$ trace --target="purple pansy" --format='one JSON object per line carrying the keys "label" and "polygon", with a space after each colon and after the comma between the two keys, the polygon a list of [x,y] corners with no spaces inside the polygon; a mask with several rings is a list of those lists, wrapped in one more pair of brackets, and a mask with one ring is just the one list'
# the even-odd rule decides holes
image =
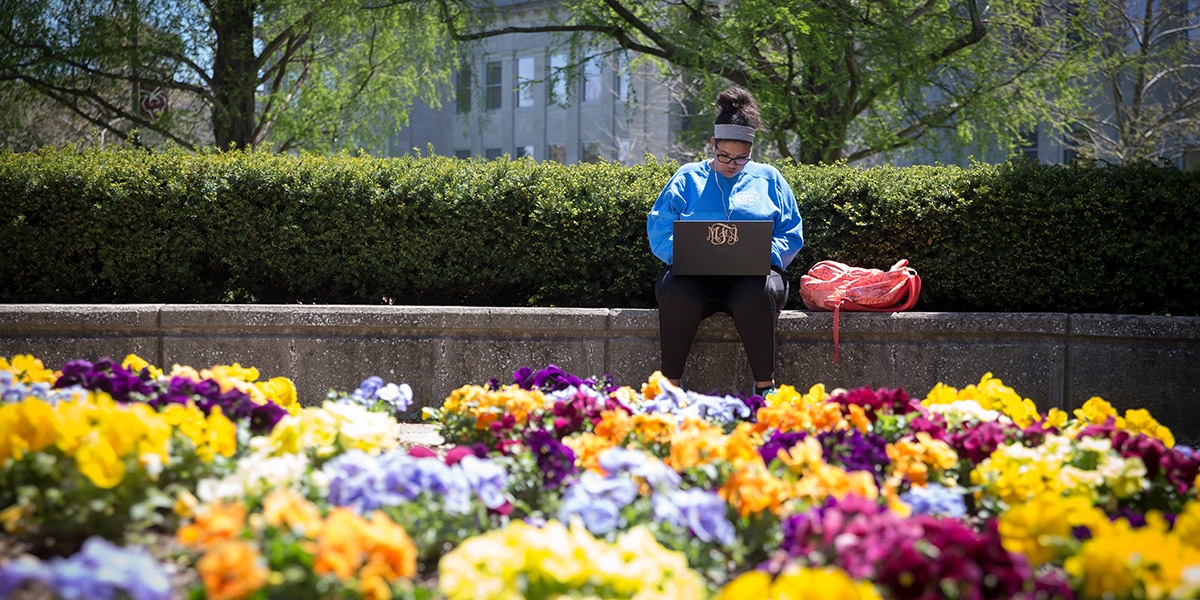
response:
{"label": "purple pansy", "polygon": [[543,483],[547,489],[558,489],[567,478],[573,476],[577,472],[574,452],[549,431],[538,429],[531,429],[525,434],[524,441],[525,445],[534,456],[537,466],[541,473]]}
{"label": "purple pansy", "polygon": [[85,541],[80,551],[68,558],[55,558],[44,562],[26,556],[0,565],[0,597],[7,598],[26,582],[38,582],[48,587],[56,596],[65,600],[109,600],[122,595],[133,600],[167,600],[172,597],[170,578],[163,566],[143,548],[125,548],[98,537],[93,537]]}
{"label": "purple pansy", "polygon": [[729,545],[735,540],[735,529],[727,517],[728,504],[715,493],[707,490],[693,488],[684,490],[675,490],[655,495],[652,501],[655,519],[687,530],[706,543],[715,541],[722,545]]}

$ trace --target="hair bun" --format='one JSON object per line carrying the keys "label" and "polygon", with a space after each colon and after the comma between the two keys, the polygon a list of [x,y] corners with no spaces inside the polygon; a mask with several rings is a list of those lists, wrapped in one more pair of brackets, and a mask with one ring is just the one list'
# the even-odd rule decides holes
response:
{"label": "hair bun", "polygon": [[742,125],[758,128],[760,124],[760,117],[758,108],[750,92],[740,87],[735,86],[726,89],[718,94],[716,103],[719,113],[715,123],[722,123]]}
{"label": "hair bun", "polygon": [[741,111],[749,107],[754,106],[754,102],[748,91],[738,87],[731,87],[721,92],[717,98],[717,106],[720,111]]}

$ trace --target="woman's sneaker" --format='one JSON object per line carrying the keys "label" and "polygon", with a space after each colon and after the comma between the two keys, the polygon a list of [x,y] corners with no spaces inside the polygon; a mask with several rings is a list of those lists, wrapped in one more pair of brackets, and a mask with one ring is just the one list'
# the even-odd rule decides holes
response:
{"label": "woman's sneaker", "polygon": [[771,394],[775,393],[778,389],[774,386],[767,386],[769,387],[761,388],[755,387],[754,394],[761,397],[765,399]]}

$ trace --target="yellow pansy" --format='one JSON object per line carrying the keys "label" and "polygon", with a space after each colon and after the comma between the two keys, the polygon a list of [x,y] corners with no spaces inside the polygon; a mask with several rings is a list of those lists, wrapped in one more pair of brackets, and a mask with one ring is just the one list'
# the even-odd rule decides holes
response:
{"label": "yellow pansy", "polygon": [[128,354],[122,363],[122,366],[133,373],[139,373],[144,369],[148,369],[150,375],[154,380],[163,377],[163,371],[139,356],[135,354]]}
{"label": "yellow pansy", "polygon": [[449,600],[487,598],[524,598],[529,582],[537,582],[544,598],[567,596],[575,598],[603,595],[611,598],[668,599],[705,597],[704,585],[698,574],[689,569],[684,554],[664,549],[644,527],[639,526],[619,535],[613,544],[596,539],[576,520],[569,527],[552,520],[539,528],[516,520],[503,528],[469,538],[443,557],[438,566],[438,586],[442,596]]}
{"label": "yellow pansy", "polygon": [[0,356],[0,370],[10,371],[14,373],[15,380],[26,384],[43,383],[53,384],[57,379],[57,375],[54,371],[45,368],[43,362],[31,354],[14,355],[11,362]]}
{"label": "yellow pansy", "polygon": [[1105,423],[1110,418],[1116,418],[1118,415],[1117,411],[1106,401],[1102,397],[1094,396],[1084,403],[1082,407],[1073,411],[1073,413],[1078,420],[1087,424],[1097,425]]}
{"label": "yellow pansy", "polygon": [[95,414],[100,410],[92,401],[103,396],[99,394],[92,394],[90,398],[59,403],[55,407],[57,421],[58,437],[55,443],[57,448],[66,455],[73,456],[82,439],[93,431],[93,427],[96,421]]}
{"label": "yellow pansy", "polygon": [[298,413],[302,409],[297,398],[297,388],[290,378],[282,377],[274,377],[267,381],[255,383],[266,399],[280,406],[292,414]]}
{"label": "yellow pansy", "polygon": [[960,400],[958,390],[939,381],[930,391],[928,395],[922,400],[921,404],[927,407],[934,404],[950,404]]}
{"label": "yellow pansy", "polygon": [[1107,519],[1103,512],[1095,508],[1088,498],[1077,496],[1064,497],[1055,493],[1043,492],[1010,508],[999,517],[998,528],[1004,548],[1009,551],[1024,554],[1034,567],[1069,555],[1073,528],[1077,526],[1091,526]]}
{"label": "yellow pansy", "polygon": [[1186,543],[1174,532],[1170,531],[1162,515],[1155,511],[1146,513],[1146,525],[1134,528],[1123,518],[1107,524],[1099,523],[1092,529],[1093,537],[1083,542],[1078,552],[1064,561],[1064,568],[1070,576],[1081,582],[1079,598],[1137,597],[1150,599],[1192,597],[1200,588],[1192,572],[1200,562],[1200,550]]}
{"label": "yellow pansy", "polygon": [[1068,414],[1064,411],[1058,408],[1051,408],[1046,414],[1045,418],[1042,421],[1043,428],[1052,428],[1061,429],[1066,425],[1069,418]]}
{"label": "yellow pansy", "polygon": [[739,576],[724,586],[714,600],[765,600],[771,598],[772,584],[772,577],[763,571],[753,570]]}
{"label": "yellow pansy", "polygon": [[214,366],[210,369],[215,379],[234,379],[245,382],[256,382],[259,378],[259,372],[257,368],[251,367],[243,367],[236,362],[231,365],[218,365]]}
{"label": "yellow pansy", "polygon": [[277,455],[282,454],[298,454],[305,451],[305,438],[304,421],[300,418],[304,414],[302,410],[301,415],[285,415],[277,422],[267,438],[266,446],[271,454]]}
{"label": "yellow pansy", "polygon": [[192,442],[193,446],[198,447],[204,444],[207,429],[205,416],[202,410],[193,403],[189,402],[185,404],[172,403],[163,407],[160,413],[169,424]]}
{"label": "yellow pansy", "polygon": [[882,597],[871,582],[855,580],[839,567],[809,567],[791,563],[773,580],[765,573],[756,570],[744,574],[723,587],[715,599],[722,600],[877,600]]}
{"label": "yellow pansy", "polygon": [[30,504],[19,504],[13,504],[0,511],[0,527],[7,533],[18,535],[24,531],[26,523],[30,522],[36,513],[36,508]]}
{"label": "yellow pansy", "polygon": [[1187,502],[1177,516],[1173,530],[1180,539],[1197,549],[1200,550],[1200,500],[1194,499]]}
{"label": "yellow pansy", "polygon": [[195,516],[195,512],[199,504],[199,500],[188,490],[182,489],[177,492],[175,502],[173,506],[173,513],[178,516],[184,519],[190,519]]}
{"label": "yellow pansy", "polygon": [[40,451],[56,443],[58,439],[57,419],[53,408],[47,403],[35,397],[29,397],[18,403],[0,405],[0,467],[10,459],[19,460],[27,453]]}
{"label": "yellow pansy", "polygon": [[[136,452],[145,427],[139,415],[134,411],[113,408],[96,412],[97,421],[95,427],[106,439],[113,450],[119,456],[128,456]],[[143,405],[139,406],[147,408]]]}
{"label": "yellow pansy", "polygon": [[1063,484],[1059,477],[1061,462],[1055,461],[1053,455],[1048,461],[1045,456],[1028,452],[1016,445],[1000,447],[986,459],[978,464],[971,473],[971,483],[982,488],[976,493],[977,497],[988,496],[996,498],[1009,505],[1017,504],[1046,491],[1061,493]]}
{"label": "yellow pansy", "polygon": [[115,487],[123,481],[127,471],[125,463],[112,446],[108,440],[96,430],[81,440],[74,456],[78,470],[95,485],[100,488],[109,489]]}
{"label": "yellow pansy", "polygon": [[828,399],[829,395],[824,384],[819,383],[812,386],[806,394],[802,394],[791,385],[780,385],[774,393],[764,399],[767,406],[809,406],[823,403]]}
{"label": "yellow pansy", "polygon": [[[1030,399],[1021,397],[1011,387],[1005,386],[1001,380],[995,377],[989,372],[983,376],[978,384],[968,386],[959,391],[957,395],[959,400],[974,400],[985,409],[999,411],[1006,415],[1022,428],[1027,427],[1036,419],[1041,418],[1036,406]],[[945,398],[945,390],[940,390],[937,398]]]}
{"label": "yellow pansy", "polygon": [[164,407],[161,413],[163,419],[188,439],[195,448],[194,452],[203,462],[210,462],[218,455],[229,457],[237,451],[236,424],[226,417],[219,406],[214,406],[208,416],[193,403],[183,404],[171,404]]}
{"label": "yellow pansy", "polygon": [[237,427],[231,420],[225,417],[220,406],[213,406],[206,420],[205,444],[197,449],[197,455],[206,462],[211,462],[216,455],[231,457],[237,451]]}
{"label": "yellow pansy", "polygon": [[1120,429],[1143,434],[1161,440],[1166,447],[1170,448],[1175,445],[1175,440],[1170,429],[1162,425],[1152,417],[1149,411],[1145,409],[1132,409],[1126,411],[1125,415],[1116,419],[1116,426]]}

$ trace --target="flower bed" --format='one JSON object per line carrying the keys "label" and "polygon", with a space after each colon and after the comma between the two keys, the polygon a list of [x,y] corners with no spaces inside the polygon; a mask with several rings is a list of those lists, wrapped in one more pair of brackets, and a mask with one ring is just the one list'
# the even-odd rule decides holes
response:
{"label": "flower bed", "polygon": [[320,405],[301,407],[287,378],[261,379],[256,369],[232,365],[164,370],[132,355],[122,362],[77,360],[51,371],[31,355],[0,359],[0,522],[9,537],[8,555],[0,559],[0,597],[129,598],[561,598],[1200,598],[1200,453],[1175,444],[1170,432],[1143,409],[1119,413],[1099,397],[1070,414],[1038,408],[989,374],[961,390],[938,384],[922,399],[897,389],[798,390],[786,385],[766,398],[702,395],[673,387],[657,373],[636,388],[603,379],[584,379],[555,367],[520,369],[508,380],[465,385],[424,414],[448,443],[436,448],[402,445],[396,418],[410,407],[411,389],[373,376],[352,392],[332,390]]}

